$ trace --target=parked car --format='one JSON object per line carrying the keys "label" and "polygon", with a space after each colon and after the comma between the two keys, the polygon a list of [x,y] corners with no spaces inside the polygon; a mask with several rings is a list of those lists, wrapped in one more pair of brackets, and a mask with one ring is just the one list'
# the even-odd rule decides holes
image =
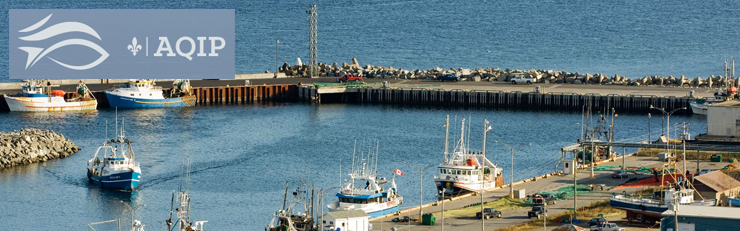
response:
{"label": "parked car", "polygon": [[586,223],[588,227],[599,226],[603,224],[609,223],[608,222],[606,219],[599,217],[598,218],[594,218],[590,220]]}
{"label": "parked car", "polygon": [[392,219],[393,222],[413,222],[417,220],[409,216],[404,216],[403,218],[399,218],[397,217]]}
{"label": "parked car", "polygon": [[619,179],[625,178],[629,178],[629,174],[626,171],[618,170],[616,171],[611,175],[613,179],[614,178],[621,178]]}
{"label": "parked car", "polygon": [[592,227],[591,228],[592,231],[624,231],[627,229],[619,227],[617,224],[613,223],[605,223],[598,226]]}
{"label": "parked car", "polygon": [[701,175],[712,172],[714,170],[710,169],[703,169],[697,174],[700,175]]}
{"label": "parked car", "polygon": [[362,76],[355,76],[351,74],[346,74],[342,76],[337,78],[337,82],[342,82],[357,81],[361,81],[363,80]]}
{"label": "parked car", "polygon": [[483,218],[488,219],[492,217],[502,218],[500,217],[502,216],[501,212],[493,208],[484,208],[483,213],[479,212],[476,213],[476,217],[479,219]]}
{"label": "parked car", "polygon": [[546,203],[549,204],[556,204],[557,197],[556,199],[553,195],[547,194],[535,194],[533,197],[533,204],[538,205],[542,205]]}
{"label": "parked car", "polygon": [[436,79],[442,82],[447,81],[452,81],[456,82],[460,80],[460,78],[459,77],[454,75],[455,74],[446,74],[442,76]]}
{"label": "parked car", "polygon": [[543,206],[535,206],[531,208],[533,209],[529,211],[528,212],[528,218],[536,217],[538,219],[547,212],[546,211]]}

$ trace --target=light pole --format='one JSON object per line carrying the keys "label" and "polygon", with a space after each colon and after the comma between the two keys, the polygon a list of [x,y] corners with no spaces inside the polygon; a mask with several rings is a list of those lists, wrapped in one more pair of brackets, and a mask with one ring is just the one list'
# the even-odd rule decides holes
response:
{"label": "light pole", "polygon": [[444,205],[444,199],[445,201],[444,194],[446,189],[444,188],[442,188],[441,193],[442,197],[442,201],[441,222],[441,231],[444,231],[444,210],[445,212]]}
{"label": "light pole", "polygon": [[274,78],[278,78],[277,77],[279,71],[278,66],[278,46],[280,42],[279,40],[276,40],[275,53],[275,71]]}
{"label": "light pole", "polygon": [[684,110],[688,108],[684,107],[680,108],[677,108],[669,112],[665,112],[664,108],[659,108],[655,107],[652,105],[650,105],[650,109],[655,109],[661,111],[666,118],[666,145],[666,151],[668,155],[670,155],[669,151],[670,137],[670,116],[674,113],[680,110]]}
{"label": "light pole", "polygon": [[435,166],[434,164],[430,164],[422,168],[417,167],[416,165],[405,161],[403,161],[403,163],[413,167],[414,168],[420,172],[420,198],[419,213],[419,217],[420,221],[422,218],[422,214],[423,196],[423,172],[429,168]]}
{"label": "light pole", "polygon": [[648,113],[648,131],[649,129],[648,136],[648,143],[649,143],[653,142],[651,140],[651,113]]}
{"label": "light pole", "polygon": [[[514,151],[518,149],[525,144],[520,144],[512,148],[510,145],[504,142],[501,142],[497,140],[496,139],[495,143],[500,143],[502,144],[510,150],[511,156],[511,169],[510,188],[510,192],[509,196],[510,198],[514,198],[514,191],[513,187],[514,179],[513,177],[514,173],[513,169],[514,169],[513,159],[514,155]],[[526,143],[527,146],[531,145],[531,143]]]}

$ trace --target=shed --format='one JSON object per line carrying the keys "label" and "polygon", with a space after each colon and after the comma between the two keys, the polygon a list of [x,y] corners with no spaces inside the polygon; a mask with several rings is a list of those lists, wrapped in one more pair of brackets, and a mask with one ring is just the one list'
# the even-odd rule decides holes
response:
{"label": "shed", "polygon": [[[674,210],[668,210],[662,213],[664,218],[660,221],[661,227],[660,231],[697,231],[695,230],[732,231],[737,230],[740,225],[740,215],[738,215],[740,208],[721,207],[713,206],[703,206],[679,205],[678,212],[674,215]],[[675,222],[675,216],[677,216],[678,220],[678,230],[673,230],[676,226]]]}
{"label": "shed", "polygon": [[706,199],[716,199],[723,205],[727,205],[727,198],[737,196],[740,192],[740,181],[737,180],[721,171],[712,171],[712,172],[695,177],[694,186],[699,194]]}
{"label": "shed", "polygon": [[740,101],[735,100],[711,105],[707,106],[707,134],[713,136],[740,137]]}
{"label": "shed", "polygon": [[323,217],[322,224],[322,230],[329,230],[352,231],[369,231],[369,224],[368,220],[370,216],[365,211],[361,210],[348,210],[346,211],[335,211],[326,213]]}

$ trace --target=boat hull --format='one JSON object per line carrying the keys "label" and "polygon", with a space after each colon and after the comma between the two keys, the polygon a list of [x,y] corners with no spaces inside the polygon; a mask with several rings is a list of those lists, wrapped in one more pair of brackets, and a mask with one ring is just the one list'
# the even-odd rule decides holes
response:
{"label": "boat hull", "polygon": [[187,107],[194,106],[196,102],[196,96],[186,96],[174,98],[158,99],[144,99],[124,96],[108,93],[110,92],[105,92],[107,99],[109,103],[110,107],[119,108],[154,108],[177,107]]}
{"label": "boat hull", "polygon": [[369,206],[358,208],[349,207],[345,208],[339,207],[339,202],[334,202],[326,206],[329,211],[337,211],[358,210],[362,210],[366,212],[372,218],[394,213],[399,211],[399,206],[401,203],[401,201],[389,201],[391,202],[380,203],[376,203],[375,206]]}
{"label": "boat hull", "polygon": [[486,191],[494,189],[497,184],[497,181],[473,182],[459,182],[444,180],[435,180],[438,191],[442,192],[442,189],[445,189],[445,197],[454,196],[476,192],[483,190]]}
{"label": "boat hull", "polygon": [[728,203],[730,207],[740,207],[740,198],[728,198]]}
{"label": "boat hull", "polygon": [[141,173],[137,172],[126,172],[107,175],[99,176],[94,174],[90,174],[90,171],[88,171],[88,178],[90,182],[99,185],[104,188],[109,188],[130,191],[134,190],[138,187],[141,177]]}
{"label": "boat hull", "polygon": [[693,113],[696,114],[703,115],[707,115],[708,113],[708,108],[706,105],[693,102],[691,102],[690,105]]}
{"label": "boat hull", "polygon": [[10,111],[15,112],[55,112],[78,111],[85,111],[96,110],[97,106],[97,101],[93,99],[70,102],[65,101],[62,97],[53,97],[50,103],[48,97],[14,97],[5,95],[7,96],[4,97]]}

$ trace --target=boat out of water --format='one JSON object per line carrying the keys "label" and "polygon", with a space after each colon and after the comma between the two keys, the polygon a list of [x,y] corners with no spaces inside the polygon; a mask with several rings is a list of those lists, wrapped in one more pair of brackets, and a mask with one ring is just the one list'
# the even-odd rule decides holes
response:
{"label": "boat out of water", "polygon": [[131,141],[125,137],[124,123],[122,120],[121,130],[116,138],[104,142],[102,146],[98,147],[93,157],[87,161],[87,172],[88,180],[92,183],[100,185],[102,187],[129,191],[134,190],[138,187],[141,179],[141,173],[140,164],[135,161],[135,155],[131,145]]}
{"label": "boat out of water", "polygon": [[44,80],[27,80],[22,86],[22,92],[14,96],[3,95],[10,110],[14,112],[51,112],[74,111],[83,111],[96,110],[97,106],[97,101],[85,84],[81,80],[77,87],[77,97],[66,99],[64,90],[51,90],[52,85],[48,82],[43,86]]}
{"label": "boat out of water", "polygon": [[[692,113],[702,115],[708,115],[708,107],[711,105],[728,101],[733,99],[737,92],[737,88],[733,87],[728,87],[727,84],[728,81],[724,81],[725,85],[719,87],[718,91],[714,93],[714,97],[708,98],[702,98],[691,101],[689,103],[692,110]],[[724,71],[725,77],[730,77],[724,80],[730,79],[734,79],[734,60],[732,63],[732,68],[729,67],[727,62],[725,62],[725,67]]]}
{"label": "boat out of water", "polygon": [[[399,211],[399,207],[403,202],[403,197],[398,195],[397,186],[395,180],[395,176],[401,172],[397,168],[390,182],[383,177],[377,177],[377,169],[378,153],[376,147],[376,152],[363,155],[358,162],[359,166],[353,166],[353,172],[349,174],[349,179],[336,195],[339,200],[326,206],[331,211],[363,210],[372,218],[393,213]],[[382,185],[390,183],[390,186],[386,188]]]}
{"label": "boat out of water", "polygon": [[[490,190],[495,188],[503,184],[502,168],[493,163],[486,158],[485,151],[481,152],[473,152],[468,149],[465,138],[465,121],[463,118],[462,123],[460,137],[456,144],[452,153],[448,153],[448,148],[447,144],[449,132],[449,116],[447,116],[445,127],[447,127],[445,139],[445,149],[443,157],[443,162],[437,166],[438,170],[434,177],[438,190],[445,193],[438,195],[444,198],[475,192]],[[486,119],[485,123],[483,144],[486,142],[485,134],[490,128]]]}
{"label": "boat out of water", "polygon": [[728,203],[730,207],[740,207],[740,196],[735,196],[737,197],[732,197],[728,198]]}
{"label": "boat out of water", "polygon": [[120,86],[116,86],[113,90],[105,91],[107,99],[111,107],[118,108],[151,108],[174,107],[185,107],[194,106],[196,102],[196,96],[192,94],[190,84],[188,80],[174,80],[173,87],[169,94],[165,95],[163,89],[159,86],[155,86],[155,80],[139,79],[137,80],[131,80]]}

